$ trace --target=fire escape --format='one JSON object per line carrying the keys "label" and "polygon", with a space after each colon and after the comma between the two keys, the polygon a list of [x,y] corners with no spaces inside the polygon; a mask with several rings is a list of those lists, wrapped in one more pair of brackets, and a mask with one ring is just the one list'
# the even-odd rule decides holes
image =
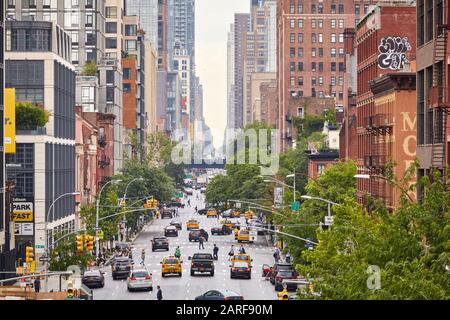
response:
{"label": "fire escape", "polygon": [[[106,134],[102,133],[100,134],[99,135],[98,144],[100,148],[97,150],[99,151],[97,156],[98,162],[98,167],[102,169],[104,169],[110,165],[110,159],[106,154],[105,149],[107,146]],[[104,182],[105,176],[103,176],[103,174],[100,183],[101,186]]]}
{"label": "fire escape", "polygon": [[432,139],[432,160],[431,164],[432,168],[437,169],[443,172],[446,166],[446,154],[447,150],[446,143],[447,117],[450,113],[450,108],[448,99],[447,68],[447,58],[448,54],[447,47],[448,32],[450,29],[450,25],[442,24],[438,23],[436,29],[436,35],[434,43],[433,60],[433,85],[430,91],[430,108],[432,109],[433,121],[432,133],[429,135]]}

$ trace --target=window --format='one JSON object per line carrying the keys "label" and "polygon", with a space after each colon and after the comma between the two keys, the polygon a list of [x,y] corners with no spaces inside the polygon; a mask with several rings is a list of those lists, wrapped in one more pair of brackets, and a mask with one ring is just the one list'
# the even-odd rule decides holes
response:
{"label": "window", "polygon": [[334,86],[336,85],[336,76],[331,76],[331,85]]}
{"label": "window", "polygon": [[136,50],[137,49],[137,45],[136,40],[126,40],[125,43],[125,49],[128,51],[132,50]]}
{"label": "window", "polygon": [[106,38],[106,48],[109,49],[116,49],[117,47],[117,38]]}
{"label": "window", "polygon": [[339,4],[338,9],[339,7],[339,14],[344,14],[344,4]]}
{"label": "window", "polygon": [[339,56],[342,57],[344,56],[344,48],[339,48]]}
{"label": "window", "polygon": [[343,100],[343,92],[341,91],[340,90],[338,98],[339,100]]}
{"label": "window", "polygon": [[312,57],[316,57],[316,48],[312,48],[311,51],[311,55]]}
{"label": "window", "polygon": [[344,28],[344,19],[339,19],[339,28]]}
{"label": "window", "polygon": [[82,87],[82,102],[91,102],[95,100],[94,97],[94,87]]}
{"label": "window", "polygon": [[126,24],[125,27],[125,35],[128,36],[135,36],[137,34],[136,31],[136,25],[134,24]]}
{"label": "window", "polygon": [[341,72],[345,72],[345,64],[343,62],[339,62],[339,71]]}
{"label": "window", "polygon": [[325,171],[325,164],[317,164],[317,174],[320,175]]}
{"label": "window", "polygon": [[316,35],[317,34],[313,33],[311,35],[311,41],[312,43],[316,43],[317,41]]}
{"label": "window", "polygon": [[295,34],[294,33],[290,33],[290,43],[294,43],[295,41]]}
{"label": "window", "polygon": [[324,92],[323,91],[319,91],[319,98],[324,98]]}
{"label": "window", "polygon": [[316,93],[315,88],[312,88],[311,91],[311,95],[312,97],[316,97]]}
{"label": "window", "polygon": [[323,35],[324,34],[320,33],[318,35],[318,41],[319,43],[323,43]]}
{"label": "window", "polygon": [[79,60],[78,50],[76,50],[72,49],[71,56],[72,63],[77,64]]}
{"label": "window", "polygon": [[323,28],[323,21],[324,20],[320,19],[318,21],[318,28]]}
{"label": "window", "polygon": [[311,62],[311,71],[314,72],[316,71],[316,62]]}
{"label": "window", "polygon": [[336,4],[331,4],[330,14],[331,12],[331,14],[335,14],[336,12]]}
{"label": "window", "polygon": [[295,48],[292,48],[291,46],[290,51],[290,57],[293,58],[294,58],[296,53],[295,52]]}
{"label": "window", "polygon": [[298,95],[299,97],[303,97],[303,92],[301,89],[299,92],[298,90]]}
{"label": "window", "polygon": [[303,4],[300,4],[299,2],[298,7],[298,12],[299,14],[303,14]]}
{"label": "window", "polygon": [[318,63],[319,67],[319,72],[323,72],[323,62],[320,62]]}
{"label": "window", "polygon": [[294,14],[295,12],[295,3],[292,1],[291,0],[290,7],[290,14]]}
{"label": "window", "polygon": [[312,19],[311,22],[311,28],[316,28],[316,19]]}
{"label": "window", "polygon": [[339,43],[343,43],[344,41],[344,35],[345,34],[341,33],[339,35]]}
{"label": "window", "polygon": [[299,86],[303,86],[304,82],[303,76],[300,76],[298,79],[298,84]]}
{"label": "window", "polygon": [[290,19],[290,28],[293,29],[295,28],[295,19]]}
{"label": "window", "polygon": [[106,7],[106,18],[117,18],[117,7]]}
{"label": "window", "polygon": [[319,76],[319,86],[322,86],[323,84],[323,76]]}
{"label": "window", "polygon": [[332,19],[331,22],[331,28],[336,28],[336,19]]}
{"label": "window", "polygon": [[298,71],[303,71],[303,62],[298,62]]}
{"label": "window", "polygon": [[298,28],[303,28],[303,19],[299,19],[298,22]]}
{"label": "window", "polygon": [[370,5],[366,4],[364,6],[364,14],[367,14],[369,6]]}
{"label": "window", "polygon": [[331,71],[336,71],[336,62],[331,62]]}
{"label": "window", "polygon": [[319,54],[319,57],[323,57],[323,48],[319,48],[319,52],[318,50]]}
{"label": "window", "polygon": [[303,33],[299,33],[298,36],[298,41],[299,43],[303,43]]}
{"label": "window", "polygon": [[300,47],[298,49],[298,57],[303,57],[303,49],[304,48]]}
{"label": "window", "polygon": [[129,68],[124,68],[123,71],[123,79],[126,80],[130,80],[131,78],[131,69]]}
{"label": "window", "polygon": [[343,86],[344,84],[344,77],[343,76],[339,76],[339,86]]}
{"label": "window", "polygon": [[85,26],[90,27],[94,26],[93,25],[93,14],[91,13],[86,13],[85,20]]}
{"label": "window", "polygon": [[360,15],[360,5],[359,4],[355,4],[355,8],[354,6],[355,10],[355,15],[358,16]]}
{"label": "window", "polygon": [[336,57],[336,48],[331,48],[331,57]]}
{"label": "window", "polygon": [[323,14],[323,5],[324,4],[320,3],[318,5],[318,12],[319,14]]}
{"label": "window", "polygon": [[331,35],[331,43],[336,43],[336,35],[337,34],[333,33]]}
{"label": "window", "polygon": [[295,72],[295,62],[290,62],[290,70],[291,72]]}
{"label": "window", "polygon": [[126,93],[130,93],[131,91],[131,84],[129,84],[125,83],[124,85],[123,83],[123,92]]}
{"label": "window", "polygon": [[290,85],[291,87],[295,86],[295,78],[296,77],[292,76],[290,78]]}
{"label": "window", "polygon": [[304,118],[304,108],[302,107],[298,107],[297,110],[297,117]]}
{"label": "window", "polygon": [[312,77],[311,80],[311,85],[314,86],[316,85],[316,77]]}
{"label": "window", "polygon": [[16,88],[16,101],[30,101],[34,104],[43,104],[44,100],[44,90],[42,89],[27,88],[25,89],[20,88]]}
{"label": "window", "polygon": [[315,4],[311,4],[311,13],[314,14],[316,13],[316,5]]}
{"label": "window", "polygon": [[106,22],[105,25],[105,32],[108,33],[117,33],[117,23],[115,22]]}
{"label": "window", "polygon": [[106,83],[109,84],[114,84],[115,80],[114,82],[114,71],[112,70],[107,70],[106,73]]}
{"label": "window", "polygon": [[[86,45],[89,46],[95,46],[96,44],[96,34],[94,32],[90,31],[89,30],[86,34]],[[114,37],[113,39],[115,39]]]}

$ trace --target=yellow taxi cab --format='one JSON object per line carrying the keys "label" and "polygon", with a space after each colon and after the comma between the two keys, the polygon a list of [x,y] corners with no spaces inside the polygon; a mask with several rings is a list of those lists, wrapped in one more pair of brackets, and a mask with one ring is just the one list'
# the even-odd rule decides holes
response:
{"label": "yellow taxi cab", "polygon": [[241,213],[239,213],[241,212],[237,210],[233,210],[232,213],[232,217],[235,218],[240,218]]}
{"label": "yellow taxi cab", "polygon": [[191,220],[188,220],[186,224],[187,230],[196,229],[200,229],[200,225],[198,221],[194,219],[189,219]]}
{"label": "yellow taxi cab", "polygon": [[225,225],[229,228],[232,229],[233,225],[233,222],[230,220],[222,220],[221,219],[220,224]]}
{"label": "yellow taxi cab", "polygon": [[217,217],[218,215],[217,211],[214,209],[208,209],[207,214],[207,218],[212,217]]}
{"label": "yellow taxi cab", "polygon": [[250,234],[249,230],[245,229],[241,229],[240,231],[239,229],[237,240],[239,242],[253,242],[250,238]]}
{"label": "yellow taxi cab", "polygon": [[164,277],[167,275],[172,274],[176,274],[180,276],[181,278],[182,274],[182,265],[183,261],[182,261],[178,258],[174,256],[170,256],[165,258],[159,263],[161,263],[161,267],[162,277]]}
{"label": "yellow taxi cab", "polygon": [[252,219],[254,214],[252,210],[249,210],[245,212],[245,219],[247,220]]}
{"label": "yellow taxi cab", "polygon": [[251,266],[251,262],[253,261],[250,256],[249,254],[236,254],[232,256],[231,261],[234,262],[244,262],[248,264],[248,266]]}

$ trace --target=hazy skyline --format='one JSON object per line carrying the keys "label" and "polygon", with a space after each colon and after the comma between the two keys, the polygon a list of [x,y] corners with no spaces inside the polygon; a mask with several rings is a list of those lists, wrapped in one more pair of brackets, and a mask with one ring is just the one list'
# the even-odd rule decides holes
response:
{"label": "hazy skyline", "polygon": [[222,145],[224,132],[226,127],[227,118],[227,36],[230,26],[234,21],[234,13],[248,13],[250,10],[250,0],[229,0],[225,1],[211,0],[196,0],[196,73],[199,77],[204,91],[204,114],[207,125],[210,126],[214,140],[214,145],[216,148]]}

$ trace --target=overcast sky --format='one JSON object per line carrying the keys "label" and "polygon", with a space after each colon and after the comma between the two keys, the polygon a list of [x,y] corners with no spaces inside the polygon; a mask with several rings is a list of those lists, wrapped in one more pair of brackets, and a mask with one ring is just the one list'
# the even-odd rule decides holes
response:
{"label": "overcast sky", "polygon": [[223,136],[227,121],[227,94],[226,90],[227,82],[227,35],[231,24],[234,20],[234,13],[248,13],[250,9],[250,0],[196,0],[196,73],[199,77],[204,90],[204,114],[207,125],[211,128],[214,139],[214,147],[220,147],[223,141]]}

